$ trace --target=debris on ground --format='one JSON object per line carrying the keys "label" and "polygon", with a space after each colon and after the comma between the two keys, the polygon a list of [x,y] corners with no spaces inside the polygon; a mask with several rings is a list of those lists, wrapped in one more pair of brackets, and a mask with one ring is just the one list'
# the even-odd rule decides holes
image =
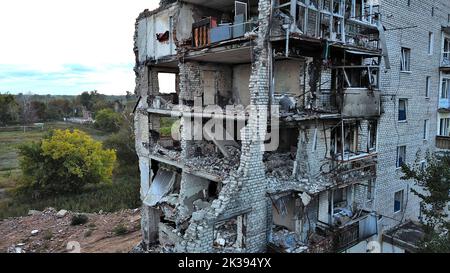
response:
{"label": "debris on ground", "polygon": [[[42,212],[32,211],[29,216],[0,220],[0,253],[65,253],[69,252],[94,253],[129,253],[135,246],[141,242],[140,222],[141,218],[139,209],[135,210],[124,210],[116,213],[86,214],[89,218],[88,222],[82,225],[71,226],[71,218],[78,213],[63,210],[57,211],[55,209],[49,208]],[[120,236],[114,235],[114,228],[120,225],[127,229],[128,233]]]}

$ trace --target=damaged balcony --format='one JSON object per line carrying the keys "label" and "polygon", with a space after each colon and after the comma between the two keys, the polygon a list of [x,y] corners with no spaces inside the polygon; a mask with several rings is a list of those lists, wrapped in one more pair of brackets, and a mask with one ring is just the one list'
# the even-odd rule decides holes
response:
{"label": "damaged balcony", "polygon": [[345,50],[334,55],[333,65],[331,69],[332,77],[332,90],[335,90],[336,96],[336,103],[343,117],[377,117],[381,115],[381,93],[379,89],[380,70],[381,56],[368,54],[364,52]]}
{"label": "damaged balcony", "polygon": [[319,197],[320,201],[318,210],[319,212],[316,230],[317,235],[322,237],[326,241],[332,242],[329,250],[338,252],[343,251],[377,234],[377,216],[362,208],[367,201],[366,197],[362,201],[357,193],[362,193],[363,196],[366,196],[369,189],[365,184],[355,184],[350,186],[332,189],[331,191],[321,193]]}
{"label": "damaged balcony", "polygon": [[278,31],[276,28],[272,33],[272,39],[275,40],[293,38],[313,42],[314,39],[319,40],[327,40],[331,42],[340,43],[349,46],[369,49],[377,51],[383,46],[380,42],[380,31],[383,31],[380,20],[381,16],[379,10],[379,5],[372,1],[366,0],[353,0],[349,1],[341,0],[275,0],[275,6],[274,17],[278,19]]}
{"label": "damaged balcony", "polygon": [[322,231],[318,232],[318,235],[322,237],[329,245],[327,246],[328,252],[342,252],[349,249],[354,246],[361,242],[366,240],[378,234],[377,227],[377,217],[376,215],[366,211],[360,211],[351,218],[349,222],[342,226],[338,227],[332,227],[324,225]]}
{"label": "damaged balcony", "polygon": [[[297,56],[290,55],[287,57],[277,54],[282,49],[278,46],[274,46],[275,58],[273,69],[272,103],[280,105],[281,117],[286,121],[302,121],[314,118],[374,118],[381,116],[381,94],[379,86],[381,55],[377,53],[372,53],[341,48],[329,48],[326,58],[326,62],[319,57]],[[299,44],[299,48],[303,47]]]}
{"label": "damaged balcony", "polygon": [[209,10],[211,15],[204,18],[193,23],[192,28],[192,49],[199,49],[209,47],[213,47],[226,44],[240,43],[252,39],[256,36],[255,31],[257,27],[258,17],[258,1],[254,0],[250,1],[235,1],[231,0],[217,1],[187,0],[186,2],[200,6]]}
{"label": "damaged balcony", "polygon": [[436,146],[438,149],[449,150],[450,150],[450,136],[436,136]]}

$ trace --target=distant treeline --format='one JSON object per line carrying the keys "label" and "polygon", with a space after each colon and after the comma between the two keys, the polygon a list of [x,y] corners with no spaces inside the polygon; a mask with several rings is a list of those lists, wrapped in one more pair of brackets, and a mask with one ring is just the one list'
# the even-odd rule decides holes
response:
{"label": "distant treeline", "polygon": [[26,94],[20,94],[16,95],[8,94],[0,94],[0,126],[15,125],[20,124],[24,125],[38,122],[55,121],[63,120],[64,118],[83,117],[87,114],[94,116],[98,112],[105,109],[110,109],[117,112],[121,112],[127,106],[134,104],[136,100],[134,95],[128,91],[126,96],[109,96],[100,94],[96,91],[84,92],[80,95],[76,96],[40,95]]}

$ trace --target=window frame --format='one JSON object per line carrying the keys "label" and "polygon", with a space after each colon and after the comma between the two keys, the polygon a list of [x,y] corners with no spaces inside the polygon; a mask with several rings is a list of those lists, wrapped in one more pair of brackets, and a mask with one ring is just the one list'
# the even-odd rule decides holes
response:
{"label": "window frame", "polygon": [[[403,212],[404,208],[404,190],[401,190],[394,193],[394,214]],[[397,199],[397,195],[400,194],[400,197],[398,201]],[[399,207],[398,209],[397,211],[397,207]],[[396,204],[399,203],[398,205]]]}
{"label": "window frame", "polygon": [[441,83],[441,90],[440,99],[449,99],[450,97],[450,78],[443,77]]}
{"label": "window frame", "polygon": [[401,50],[401,60],[400,71],[403,72],[410,73],[411,71],[411,50],[410,48],[402,47]]}
{"label": "window frame", "polygon": [[427,76],[426,79],[426,83],[425,98],[428,99],[430,98],[431,84],[431,76]]}
{"label": "window frame", "polygon": [[[408,118],[408,99],[399,99],[398,108],[398,122],[407,122]],[[401,110],[401,103],[404,103],[404,110]],[[404,113],[402,116],[402,111],[404,111]],[[404,118],[404,119],[401,118],[405,117]]]}
{"label": "window frame", "polygon": [[440,118],[439,121],[439,136],[449,137],[450,135],[450,118]]}
{"label": "window frame", "polygon": [[[407,147],[406,145],[402,145],[397,147],[396,168],[398,169],[401,168],[405,163],[406,165]],[[401,156],[402,154],[402,158]]]}

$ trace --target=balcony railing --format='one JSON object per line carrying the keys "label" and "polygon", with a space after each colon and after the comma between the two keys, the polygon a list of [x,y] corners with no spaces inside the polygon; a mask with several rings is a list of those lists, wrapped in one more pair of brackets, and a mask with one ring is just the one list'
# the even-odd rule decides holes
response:
{"label": "balcony railing", "polygon": [[436,146],[439,150],[440,149],[450,150],[450,137],[444,136],[437,136],[436,139]]}
{"label": "balcony railing", "polygon": [[[365,181],[372,178],[376,178],[376,154],[362,154],[364,155],[350,157],[344,156],[344,161],[336,160],[332,160],[331,166],[334,167],[328,175],[328,177],[338,185],[355,183],[361,181]],[[342,156],[337,155],[336,159],[337,158],[342,158]]]}
{"label": "balcony railing", "polygon": [[243,20],[237,21],[233,23],[223,24],[217,24],[217,20],[213,17],[209,17],[193,24],[193,46],[194,48],[209,46],[209,45],[233,39],[244,37],[246,33],[254,30],[257,26],[257,22],[251,21],[244,22]]}
{"label": "balcony railing", "polygon": [[340,227],[331,226],[324,223],[320,223],[320,226],[324,231],[326,235],[325,238],[329,239],[331,238],[333,252],[339,252],[344,251],[373,236],[378,233],[377,223],[377,219],[376,215],[365,212],[360,217],[351,221],[345,225]]}
{"label": "balcony railing", "polygon": [[362,6],[354,6],[350,3],[344,0],[336,0],[332,1],[326,0],[275,0],[275,12],[282,14],[280,18],[284,25],[288,24],[290,30],[305,36],[313,38],[327,39],[333,41],[376,50],[380,49],[378,27],[381,20],[380,9],[379,5],[375,4],[367,4],[363,1]]}

